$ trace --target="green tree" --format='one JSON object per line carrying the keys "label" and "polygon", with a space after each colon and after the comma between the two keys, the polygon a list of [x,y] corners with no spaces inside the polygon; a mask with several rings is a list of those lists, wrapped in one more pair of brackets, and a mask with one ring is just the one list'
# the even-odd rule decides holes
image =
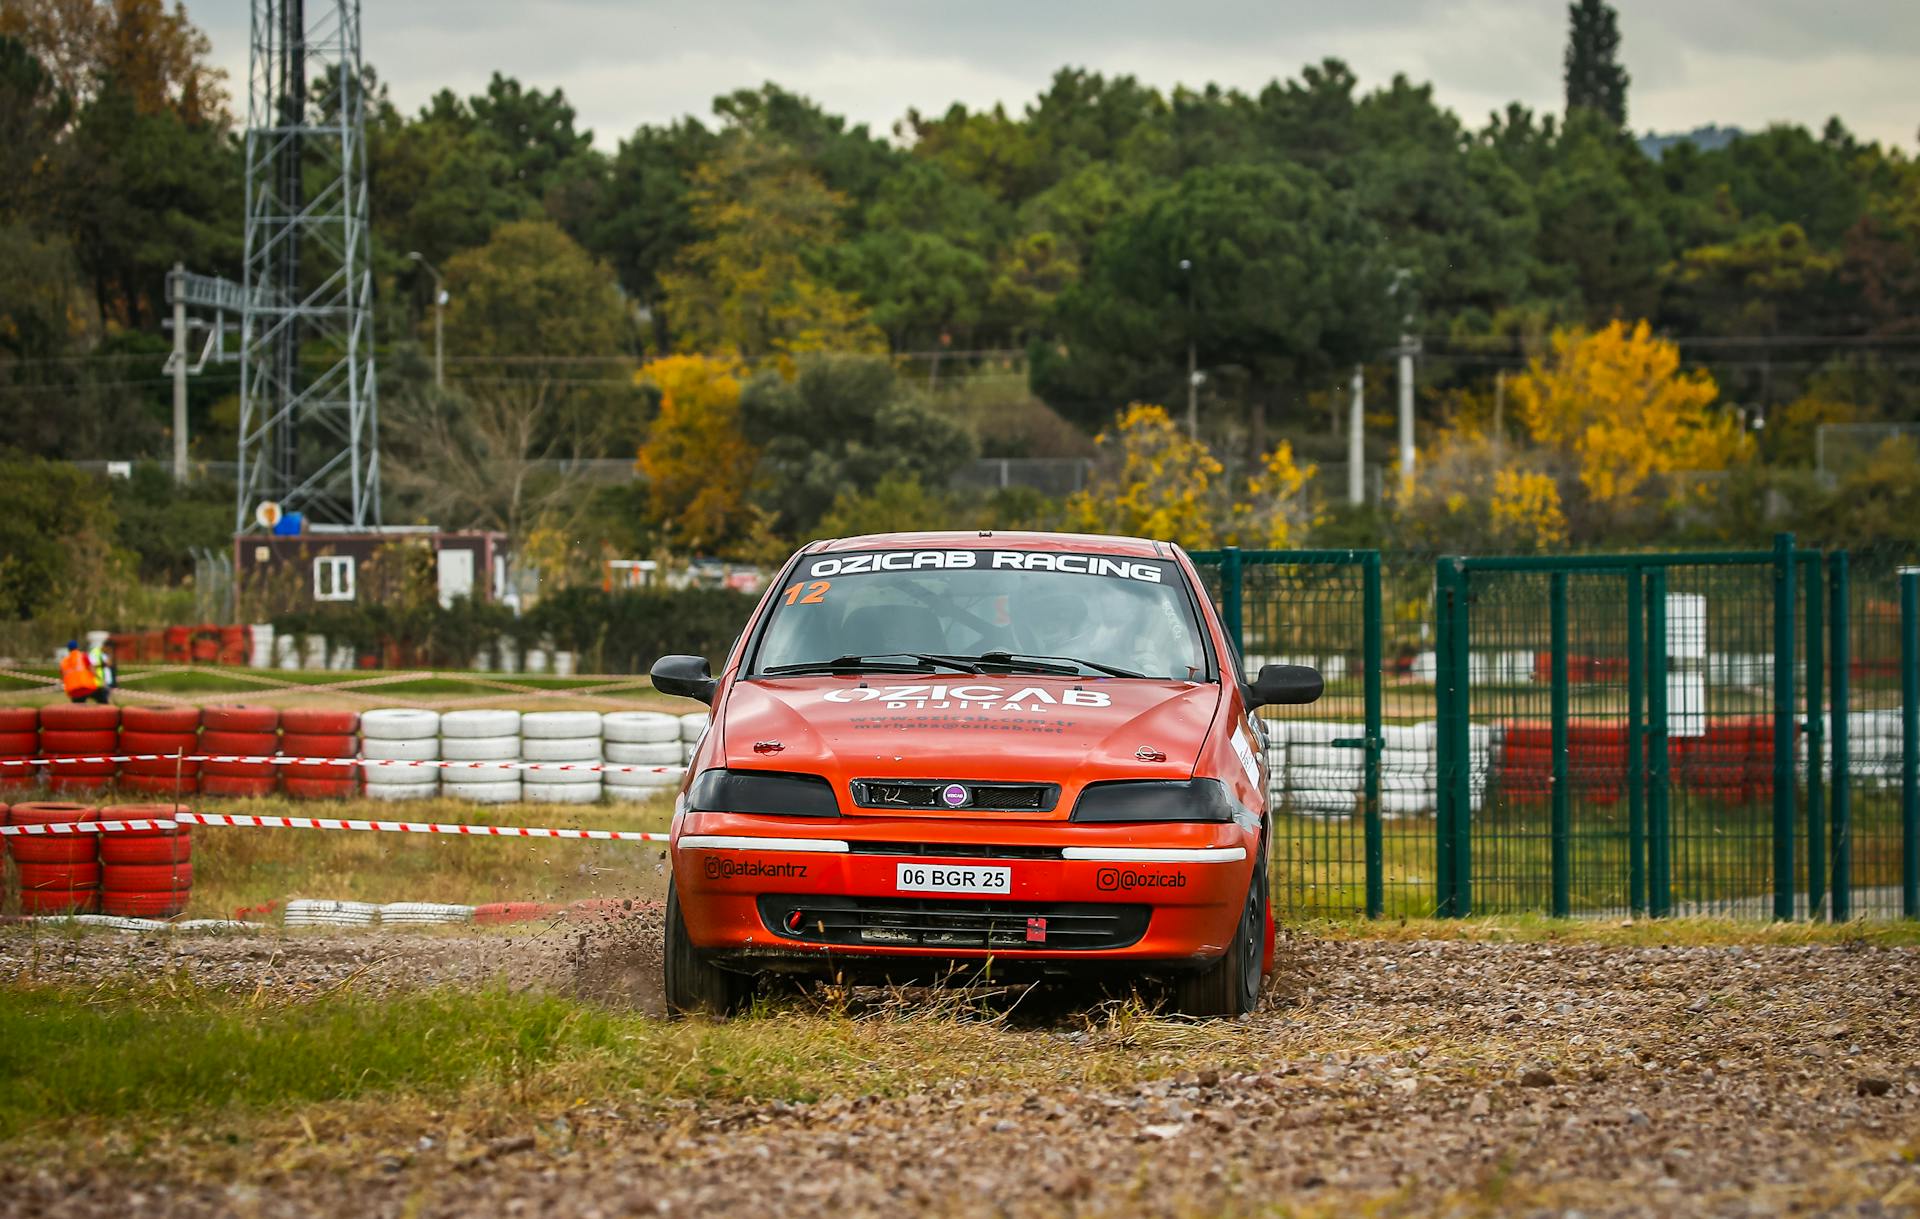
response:
{"label": "green tree", "polygon": [[789,381],[770,371],[755,378],[741,394],[741,416],[746,435],[763,453],[758,481],[761,500],[775,515],[780,532],[790,535],[808,532],[841,493],[865,494],[887,477],[910,478],[929,485],[943,484],[955,467],[973,459],[976,443],[964,427],[902,386],[888,360],[856,356],[815,355],[799,358],[796,377]]}
{"label": "green tree", "polygon": [[1567,118],[1571,119],[1576,111],[1587,110],[1603,116],[1616,128],[1625,128],[1627,120],[1626,98],[1630,77],[1618,61],[1620,42],[1617,13],[1605,0],[1577,0],[1569,5],[1570,34],[1565,56],[1564,77]]}
{"label": "green tree", "polygon": [[643,126],[621,144],[612,161],[599,213],[592,227],[591,245],[609,258],[627,292],[649,309],[654,349],[670,350],[673,340],[669,305],[665,300],[660,277],[701,234],[688,203],[697,167],[717,152],[718,139],[695,119],[684,119],[667,128]]}
{"label": "green tree", "polygon": [[621,357],[631,352],[631,327],[611,269],[596,260],[554,224],[540,219],[501,224],[485,245],[453,256],[444,267],[451,299],[445,314],[445,338],[449,354],[508,359],[515,357]]}

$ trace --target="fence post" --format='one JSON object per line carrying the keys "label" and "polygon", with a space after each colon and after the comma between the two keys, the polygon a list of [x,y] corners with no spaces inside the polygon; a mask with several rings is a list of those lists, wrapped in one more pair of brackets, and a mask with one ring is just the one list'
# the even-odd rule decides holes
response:
{"label": "fence post", "polygon": [[1435,876],[1435,912],[1437,917],[1455,917],[1457,913],[1453,884],[1453,822],[1459,814],[1454,805],[1454,771],[1460,763],[1455,756],[1450,693],[1454,679],[1452,652],[1452,624],[1455,613],[1456,575],[1451,559],[1443,556],[1436,560],[1434,581],[1435,625],[1436,793]]}
{"label": "fence post", "polygon": [[1645,637],[1644,576],[1641,568],[1635,567],[1628,572],[1628,611],[1627,634],[1628,660],[1628,812],[1630,912],[1637,917],[1643,915],[1647,907],[1645,793],[1646,779],[1644,730],[1645,666]]}
{"label": "fence post", "polygon": [[1222,608],[1226,628],[1233,646],[1244,668],[1246,656],[1243,637],[1242,555],[1238,547],[1228,546],[1221,551]]}
{"label": "fence post", "polygon": [[1381,814],[1382,689],[1383,615],[1380,553],[1375,549],[1362,555],[1364,621],[1363,632],[1364,704],[1365,894],[1367,918],[1380,918],[1384,911],[1384,850]]}
{"label": "fence post", "polygon": [[1832,919],[1843,922],[1851,918],[1850,729],[1848,714],[1850,706],[1850,606],[1848,554],[1840,550],[1829,557],[1830,637],[1832,729],[1830,751],[1834,761],[1829,789],[1832,881],[1831,886]]}
{"label": "fence post", "polygon": [[1471,705],[1470,639],[1471,635],[1471,573],[1464,560],[1457,560],[1455,610],[1452,621],[1453,705],[1451,730],[1454,738],[1454,794],[1455,816],[1452,828],[1453,896],[1458,917],[1469,917],[1472,911],[1472,882]]}
{"label": "fence post", "polygon": [[1825,583],[1823,566],[1816,554],[1805,565],[1805,703],[1808,765],[1807,780],[1807,839],[1808,915],[1810,919],[1825,917],[1827,854],[1826,850],[1825,727],[1824,617]]}
{"label": "fence post", "polygon": [[1550,851],[1551,915],[1557,918],[1570,917],[1570,853],[1571,839],[1568,758],[1569,691],[1568,686],[1568,577],[1565,571],[1555,571],[1550,575],[1551,729],[1552,756],[1551,763]]}
{"label": "fence post", "polygon": [[1902,707],[1902,890],[1903,914],[1909,918],[1920,917],[1920,569],[1905,569],[1900,572],[1900,648]]}
{"label": "fence post", "polygon": [[1647,572],[1646,604],[1648,615],[1647,647],[1648,667],[1648,825],[1649,913],[1656,919],[1672,915],[1671,872],[1671,835],[1669,819],[1668,691],[1666,569],[1654,567]]}
{"label": "fence post", "polygon": [[1793,753],[1794,740],[1795,644],[1795,577],[1792,534],[1781,533],[1774,537],[1773,696],[1773,916],[1776,920],[1790,921],[1794,914],[1795,763]]}

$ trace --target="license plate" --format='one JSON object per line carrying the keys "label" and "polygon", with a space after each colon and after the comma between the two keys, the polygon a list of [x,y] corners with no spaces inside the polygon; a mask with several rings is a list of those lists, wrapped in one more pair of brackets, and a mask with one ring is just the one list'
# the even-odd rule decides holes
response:
{"label": "license plate", "polygon": [[897,865],[896,886],[899,892],[967,893],[997,895],[1009,895],[1011,891],[1011,867],[901,863]]}

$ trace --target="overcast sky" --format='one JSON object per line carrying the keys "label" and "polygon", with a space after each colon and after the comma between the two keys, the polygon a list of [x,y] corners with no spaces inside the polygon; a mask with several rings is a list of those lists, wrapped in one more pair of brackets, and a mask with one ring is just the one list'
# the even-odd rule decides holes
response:
{"label": "overcast sky", "polygon": [[[1251,91],[1325,57],[1343,58],[1368,87],[1401,73],[1435,85],[1438,98],[1473,127],[1510,100],[1558,111],[1567,6],[1560,0],[897,0],[703,0],[364,0],[363,52],[409,113],[441,86],[477,93],[496,69],[543,89],[562,87],[601,146],[610,149],[638,124],[709,113],[713,95],[771,79],[883,134],[910,108],[939,113],[954,101],[1019,111],[1062,64],[1135,76],[1160,88],[1214,82]],[[1858,134],[1914,150],[1920,122],[1920,0],[1618,0],[1633,130],[1684,131],[1710,122],[1752,129],[1780,120],[1818,127],[1836,113]],[[243,115],[248,35],[247,0],[189,0],[189,15],[209,33]]]}

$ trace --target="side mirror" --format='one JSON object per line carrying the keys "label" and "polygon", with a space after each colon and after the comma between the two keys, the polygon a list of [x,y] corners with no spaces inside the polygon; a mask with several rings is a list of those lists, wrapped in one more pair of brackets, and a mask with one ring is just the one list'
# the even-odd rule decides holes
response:
{"label": "side mirror", "polygon": [[1318,670],[1308,666],[1284,664],[1271,664],[1263,666],[1249,690],[1249,709],[1272,705],[1300,705],[1313,703],[1320,698],[1324,690],[1324,681]]}
{"label": "side mirror", "polygon": [[651,683],[660,693],[692,698],[711,705],[718,683],[711,675],[707,659],[701,656],[671,655],[656,660],[650,670]]}

